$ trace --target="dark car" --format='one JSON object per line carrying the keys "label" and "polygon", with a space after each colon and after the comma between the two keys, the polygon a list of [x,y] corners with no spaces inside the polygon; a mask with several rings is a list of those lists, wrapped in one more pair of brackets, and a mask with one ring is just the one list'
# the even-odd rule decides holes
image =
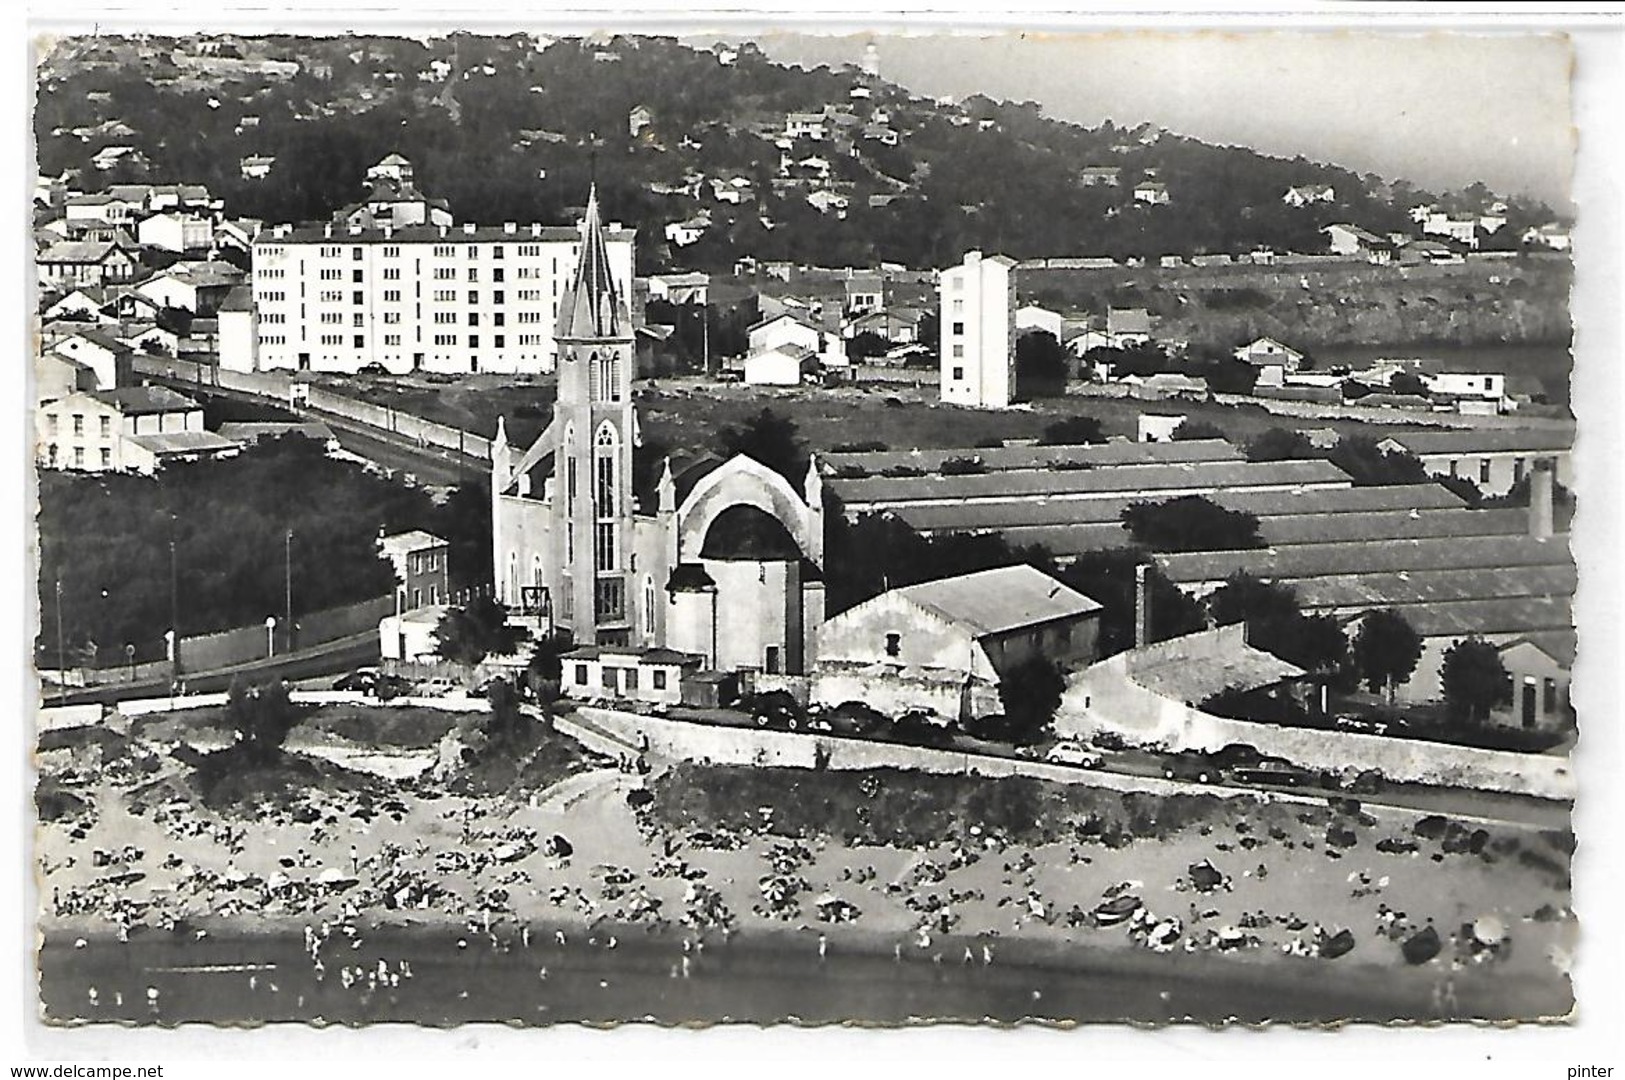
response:
{"label": "dark car", "polygon": [[752,716],[756,726],[785,731],[795,731],[804,727],[805,717],[803,709],[789,693],[779,690],[756,695],[747,702],[745,706]]}
{"label": "dark car", "polygon": [[379,673],[374,669],[363,668],[346,674],[333,683],[332,689],[336,691],[357,692],[368,692],[372,690],[379,677]]}
{"label": "dark car", "polygon": [[1289,787],[1306,786],[1314,777],[1308,771],[1289,764],[1269,762],[1260,765],[1232,770],[1230,775],[1233,780],[1245,784]]}
{"label": "dark car", "polygon": [[1208,756],[1201,753],[1188,751],[1165,756],[1163,764],[1163,774],[1166,779],[1175,780],[1195,781],[1201,783],[1212,783],[1219,779],[1220,771]]}
{"label": "dark car", "polygon": [[889,729],[890,721],[884,714],[862,702],[848,700],[828,711],[824,716],[832,731],[842,734],[866,736],[879,734]]}
{"label": "dark car", "polygon": [[413,685],[411,681],[400,676],[391,674],[381,674],[376,679],[371,688],[371,692],[380,700],[388,700],[405,695],[411,692]]}

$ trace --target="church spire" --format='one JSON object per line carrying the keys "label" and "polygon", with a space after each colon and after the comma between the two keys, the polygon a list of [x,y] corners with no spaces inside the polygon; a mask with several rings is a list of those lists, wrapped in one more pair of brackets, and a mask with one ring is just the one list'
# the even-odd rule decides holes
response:
{"label": "church spire", "polygon": [[561,339],[584,340],[627,337],[631,332],[630,317],[617,290],[610,267],[606,240],[601,222],[595,183],[591,187],[583,227],[582,247],[573,283],[561,302],[556,336]]}

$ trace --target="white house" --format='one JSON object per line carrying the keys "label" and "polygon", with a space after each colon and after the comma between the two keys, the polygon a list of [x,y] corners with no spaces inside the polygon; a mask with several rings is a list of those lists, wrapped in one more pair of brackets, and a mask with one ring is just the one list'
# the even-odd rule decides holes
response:
{"label": "white house", "polygon": [[1317,203],[1332,203],[1335,199],[1335,189],[1328,185],[1305,185],[1291,187],[1282,195],[1282,200],[1286,205],[1297,208]]}
{"label": "white house", "polygon": [[115,242],[81,240],[60,242],[50,245],[36,255],[36,266],[41,286],[52,289],[69,289],[81,286],[101,286],[126,282],[133,278],[138,268],[135,258]]}
{"label": "white house", "polygon": [[1478,246],[1479,223],[1475,216],[1458,217],[1440,213],[1433,213],[1422,224],[1423,234],[1443,237],[1476,250]]}
{"label": "white house", "polygon": [[1507,396],[1506,375],[1499,373],[1422,373],[1420,376],[1431,394],[1438,398],[1461,402],[1478,402],[1489,406],[1488,411],[1499,413],[1507,410],[1511,403]]}
{"label": "white house", "polygon": [[1016,261],[1000,254],[984,257],[980,251],[970,251],[960,265],[946,269],[939,274],[941,402],[980,408],[1004,408],[1010,406],[1014,393],[1015,302],[1010,278]]}
{"label": "white house", "polygon": [[240,176],[246,180],[261,180],[267,178],[276,162],[275,156],[259,155],[250,155],[240,159]]}
{"label": "white house", "polygon": [[1086,187],[1103,186],[1116,187],[1120,182],[1121,169],[1117,167],[1086,167],[1081,170],[1079,176],[1080,185]]}
{"label": "white house", "polygon": [[92,471],[133,471],[149,473],[169,461],[236,455],[239,444],[204,430],[202,406],[188,397],[160,387],[127,387],[104,391],[77,392],[53,401],[42,402],[36,413],[39,463],[44,467]]}
{"label": "white house", "polygon": [[1041,331],[1049,333],[1059,342],[1062,336],[1064,320],[1060,314],[1035,304],[1029,304],[1017,308],[1015,314],[1015,327],[1018,335],[1031,331]]}
{"label": "white house", "polygon": [[1384,261],[1391,256],[1391,246],[1385,239],[1356,226],[1345,223],[1332,223],[1319,230],[1327,237],[1328,246],[1332,254],[1365,257],[1374,261]]}
{"label": "white house", "polygon": [[212,316],[231,289],[244,282],[246,275],[232,264],[213,261],[179,262],[134,286],[135,292],[164,307],[189,311],[197,315]]}
{"label": "white house", "polygon": [[213,218],[171,211],[152,215],[139,222],[136,227],[136,235],[140,245],[176,253],[204,252],[211,248],[214,241]]}
{"label": "white house", "polygon": [[1271,338],[1263,337],[1235,350],[1234,355],[1236,359],[1260,369],[1256,385],[1279,386],[1284,385],[1285,375],[1298,371],[1303,359],[1302,353]]}
{"label": "white house", "polygon": [[813,113],[791,112],[786,114],[785,131],[789,138],[805,138],[817,141],[827,139],[828,131],[825,114],[821,112]]}
{"label": "white house", "polygon": [[678,247],[685,247],[697,242],[703,237],[710,224],[709,218],[695,217],[681,221],[666,224],[664,231],[667,241]]}
{"label": "white house", "polygon": [[1556,223],[1550,223],[1537,227],[1533,227],[1525,231],[1521,238],[1524,245],[1532,247],[1539,247],[1557,251],[1567,251],[1571,249],[1571,237],[1568,229]]}
{"label": "white house", "polygon": [[758,352],[751,353],[745,360],[744,381],[749,385],[799,386],[805,377],[815,374],[818,368],[818,359],[815,353],[801,346],[781,344]]}
{"label": "white house", "polygon": [[1147,205],[1163,205],[1169,203],[1171,197],[1165,184],[1151,182],[1143,182],[1134,188],[1132,195],[1133,201]]}
{"label": "white house", "polygon": [[561,689],[567,697],[581,700],[608,699],[632,700],[649,704],[670,706],[681,703],[681,686],[684,678],[698,672],[704,664],[705,657],[661,647],[591,645],[578,648],[562,656]]}
{"label": "white house", "polygon": [[785,313],[762,320],[750,327],[747,332],[749,351],[753,353],[761,352],[785,345],[798,347],[817,353],[821,343],[821,332],[804,319]]}

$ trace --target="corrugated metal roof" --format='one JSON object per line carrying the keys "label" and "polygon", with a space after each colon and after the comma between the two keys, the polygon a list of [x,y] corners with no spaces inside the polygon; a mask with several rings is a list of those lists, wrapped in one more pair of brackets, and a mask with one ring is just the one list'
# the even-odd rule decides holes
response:
{"label": "corrugated metal roof", "polygon": [[1570,597],[1530,597],[1437,602],[1398,606],[1397,610],[1422,637],[1439,637],[1513,633],[1524,635],[1537,631],[1572,631],[1573,625]]}
{"label": "corrugated metal roof", "polygon": [[1015,470],[953,476],[887,477],[830,480],[830,487],[849,509],[938,501],[1007,499],[1017,497],[1057,497],[1144,493],[1149,498],[1161,492],[1199,491],[1241,486],[1351,485],[1349,476],[1325,460],[1310,460],[1257,463],[1242,461],[1204,461],[1173,464],[1125,465],[1079,470]]}
{"label": "corrugated metal roof", "polygon": [[1260,533],[1272,545],[1303,544],[1440,537],[1520,534],[1527,531],[1528,512],[1520,508],[1505,509],[1385,510],[1356,514],[1302,514],[1261,518]]}
{"label": "corrugated metal roof", "polygon": [[1573,565],[1566,534],[1543,539],[1520,535],[1435,538],[1389,541],[1382,543],[1358,542],[1288,545],[1256,550],[1163,554],[1156,557],[1171,581],[1189,583],[1219,580],[1239,571],[1277,581],[1347,574],[1477,568],[1492,570],[1520,566]]}
{"label": "corrugated metal roof", "polygon": [[1383,441],[1401,445],[1416,455],[1505,453],[1523,451],[1531,453],[1555,453],[1572,449],[1575,431],[1568,427],[1526,429],[1476,428],[1407,432],[1392,435]]}
{"label": "corrugated metal roof", "polygon": [[1243,459],[1243,451],[1221,438],[1150,443],[1121,440],[1097,444],[1002,447],[863,452],[832,452],[820,458],[829,475],[843,469],[860,468],[874,475],[891,467],[908,466],[934,473],[950,460],[975,460],[991,471],[1046,469],[1059,465],[1084,465],[1105,466],[1206,461],[1238,461]]}
{"label": "corrugated metal roof", "polygon": [[[1030,498],[979,501],[973,504],[898,507],[889,511],[921,533],[961,531],[1002,531],[1022,527],[1050,527],[1120,521],[1122,509],[1144,497],[1127,497],[1051,502]],[[1210,492],[1206,497],[1228,509],[1253,513],[1263,520],[1276,515],[1316,515],[1361,514],[1375,510],[1461,508],[1466,504],[1457,496],[1437,483],[1395,486]]]}
{"label": "corrugated metal roof", "polygon": [[1325,576],[1289,581],[1304,608],[1320,610],[1382,607],[1390,605],[1573,595],[1578,579],[1574,566],[1525,566],[1505,569],[1478,568],[1385,572]]}
{"label": "corrugated metal roof", "polygon": [[900,588],[896,592],[914,604],[970,629],[978,638],[1066,618],[1079,617],[1100,609],[1101,604],[1030,566],[1020,565],[992,569]]}
{"label": "corrugated metal roof", "polygon": [[234,441],[209,431],[182,431],[169,433],[126,436],[128,440],[159,456],[174,454],[203,453],[213,453],[239,450],[240,446]]}
{"label": "corrugated metal roof", "polygon": [[1216,655],[1178,656],[1158,664],[1139,667],[1133,671],[1132,680],[1157,694],[1195,706],[1225,690],[1246,691],[1265,687],[1304,675],[1303,669],[1255,648],[1244,646],[1239,650]]}

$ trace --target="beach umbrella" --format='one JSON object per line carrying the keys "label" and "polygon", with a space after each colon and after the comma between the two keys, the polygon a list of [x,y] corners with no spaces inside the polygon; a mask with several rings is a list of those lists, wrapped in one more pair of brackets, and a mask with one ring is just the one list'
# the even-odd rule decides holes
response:
{"label": "beach umbrella", "polygon": [[1188,871],[1194,885],[1199,891],[1208,892],[1220,887],[1224,879],[1223,874],[1215,868],[1209,860],[1204,860],[1189,866]]}
{"label": "beach umbrella", "polygon": [[1493,946],[1501,943],[1507,938],[1507,931],[1504,921],[1498,916],[1494,914],[1486,914],[1479,917],[1472,925],[1472,935],[1480,943],[1487,946]]}
{"label": "beach umbrella", "polygon": [[1356,942],[1353,934],[1349,929],[1345,928],[1328,937],[1324,937],[1319,946],[1319,955],[1324,958],[1334,959],[1350,952],[1355,946]]}
{"label": "beach umbrella", "polygon": [[1423,964],[1437,956],[1441,950],[1442,944],[1436,930],[1431,925],[1426,927],[1403,942],[1401,947],[1402,953],[1407,962],[1413,965]]}

